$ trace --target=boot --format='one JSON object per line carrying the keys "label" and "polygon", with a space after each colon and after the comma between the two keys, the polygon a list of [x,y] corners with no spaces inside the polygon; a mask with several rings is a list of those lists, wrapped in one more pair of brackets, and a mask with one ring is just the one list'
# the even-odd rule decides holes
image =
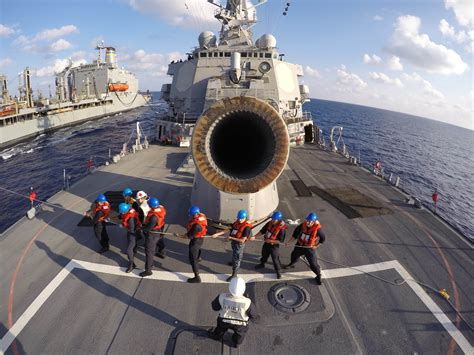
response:
{"label": "boot", "polygon": [[231,275],[225,280],[228,282],[229,282],[233,279],[231,278],[237,277],[237,275],[235,271],[233,271],[232,275]]}
{"label": "boot", "polygon": [[138,275],[141,277],[146,277],[152,275],[152,271],[146,271],[146,270],[142,272]]}
{"label": "boot", "polygon": [[162,252],[157,252],[155,255],[160,258],[163,259],[167,258],[166,257],[164,253]]}
{"label": "boot", "polygon": [[281,279],[282,277],[281,273],[278,271],[276,273],[277,279]]}
{"label": "boot", "polygon": [[289,265],[285,265],[284,264],[283,269],[291,269],[295,268],[295,265],[291,264],[287,264]]}
{"label": "boot", "polygon": [[128,273],[132,272],[135,267],[136,269],[136,265],[132,262],[132,264],[131,262],[125,272]]}
{"label": "boot", "polygon": [[104,246],[97,252],[101,254],[102,254],[108,251],[109,251],[109,247],[108,246]]}
{"label": "boot", "polygon": [[317,285],[321,285],[322,284],[321,275],[317,275],[315,278],[316,283]]}
{"label": "boot", "polygon": [[255,269],[260,269],[265,267],[265,264],[264,263],[260,263],[256,265],[255,264]]}
{"label": "boot", "polygon": [[195,277],[194,278],[190,278],[186,281],[189,283],[201,283],[201,279],[199,275],[200,274],[195,274]]}

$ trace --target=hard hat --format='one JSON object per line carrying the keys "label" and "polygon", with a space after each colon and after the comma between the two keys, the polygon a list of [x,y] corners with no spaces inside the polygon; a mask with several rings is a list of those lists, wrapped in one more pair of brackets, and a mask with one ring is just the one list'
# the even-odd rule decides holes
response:
{"label": "hard hat", "polygon": [[189,210],[188,212],[189,216],[193,216],[199,213],[200,213],[200,208],[197,206],[192,206]]}
{"label": "hard hat", "polygon": [[128,204],[124,203],[120,203],[118,207],[119,211],[120,214],[124,214],[128,212],[130,210],[131,206]]}
{"label": "hard hat", "polygon": [[148,200],[148,204],[151,208],[155,208],[159,206],[160,204],[159,199],[155,197],[153,197]]}
{"label": "hard hat", "polygon": [[106,196],[103,194],[99,194],[101,195],[98,195],[97,201],[102,203],[107,201]]}
{"label": "hard hat", "polygon": [[276,220],[282,220],[283,218],[283,214],[281,212],[277,211],[276,211],[272,214],[271,219],[275,221]]}
{"label": "hard hat", "polygon": [[246,284],[244,280],[239,277],[235,277],[231,279],[229,286],[229,291],[232,295],[237,296],[242,296],[244,293],[246,288]]}
{"label": "hard hat", "polygon": [[147,194],[143,191],[138,191],[136,195],[137,200],[138,199],[142,198],[146,198],[147,196]]}
{"label": "hard hat", "polygon": [[237,219],[246,219],[247,217],[247,211],[245,210],[239,210],[237,215]]}
{"label": "hard hat", "polygon": [[132,196],[133,192],[131,188],[125,188],[123,191],[122,195],[125,197],[130,196]]}
{"label": "hard hat", "polygon": [[309,213],[306,219],[306,221],[314,221],[318,220],[318,215],[317,217],[316,213],[312,212],[310,213]]}

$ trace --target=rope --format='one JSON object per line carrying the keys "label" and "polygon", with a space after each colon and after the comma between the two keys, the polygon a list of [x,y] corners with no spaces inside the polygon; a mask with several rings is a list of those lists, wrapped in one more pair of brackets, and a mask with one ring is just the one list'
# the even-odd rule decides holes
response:
{"label": "rope", "polygon": [[[474,327],[467,321],[453,303],[449,300],[449,296],[444,289],[440,290],[420,281],[413,279],[405,279],[400,282],[395,282],[376,275],[372,272],[362,270],[356,267],[318,257],[319,260],[334,265],[351,269],[388,284],[395,286],[401,286],[410,281],[414,282],[424,287],[441,296],[450,306],[457,315],[461,318],[471,331],[474,331]],[[80,213],[70,209],[55,205],[39,199],[35,199],[33,200],[49,206],[71,212]],[[0,186],[0,190],[22,197],[29,200],[29,196],[17,192]],[[222,239],[229,240],[229,238],[224,236],[219,236],[215,237],[211,235],[206,235],[202,238]],[[316,250],[322,244],[317,244],[314,248],[307,246],[300,246],[295,244],[294,247],[310,249]],[[174,236],[178,237],[179,233],[167,232],[159,232],[158,234]],[[282,245],[285,247],[291,247],[291,245],[278,242],[274,244]],[[266,240],[255,239],[251,241],[264,242]],[[109,222],[108,223],[115,225],[121,225],[121,223]]]}

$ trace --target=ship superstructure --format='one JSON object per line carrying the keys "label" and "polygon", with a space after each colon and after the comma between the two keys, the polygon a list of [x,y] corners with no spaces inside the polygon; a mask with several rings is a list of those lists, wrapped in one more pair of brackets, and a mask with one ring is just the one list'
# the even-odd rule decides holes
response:
{"label": "ship superstructure", "polygon": [[299,78],[303,76],[302,66],[284,61],[276,46],[276,38],[271,34],[265,34],[253,41],[252,27],[257,23],[256,8],[267,1],[261,1],[256,6],[244,1],[228,0],[226,6],[216,5],[215,18],[222,24],[219,39],[212,32],[206,31],[199,35],[199,46],[190,53],[187,60],[169,63],[168,73],[172,78],[172,83],[163,85],[162,93],[170,108],[167,116],[158,121],[157,139],[183,146],[189,146],[193,135],[193,157],[197,167],[193,202],[206,206],[210,218],[218,222],[229,223],[234,217],[234,211],[243,208],[250,210],[250,219],[263,219],[279,204],[275,182],[285,165],[290,145],[300,144],[305,141],[312,140],[312,116],[303,111],[303,104],[309,100],[309,88],[299,83]]}
{"label": "ship superstructure", "polygon": [[[149,97],[139,93],[138,86],[138,80],[134,74],[118,66],[115,48],[101,44],[96,47],[98,51],[98,58],[91,63],[74,66],[71,61],[62,71],[56,74],[54,96],[45,99],[40,95],[34,101],[31,83],[31,70],[27,67],[20,76],[19,98],[13,98],[9,95],[7,78],[1,75],[2,102],[0,113],[0,148],[14,144],[18,142],[58,128],[128,110],[144,105],[149,101]],[[101,57],[105,51],[105,62]]]}

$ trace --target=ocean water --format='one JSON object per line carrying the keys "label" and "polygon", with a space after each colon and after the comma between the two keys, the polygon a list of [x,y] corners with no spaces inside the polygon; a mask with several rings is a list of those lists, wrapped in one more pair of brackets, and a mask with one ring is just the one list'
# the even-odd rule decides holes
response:
{"label": "ocean water", "polygon": [[[30,186],[34,187],[38,200],[46,200],[64,187],[64,168],[72,184],[87,175],[87,160],[92,159],[97,166],[104,164],[108,159],[110,149],[112,155],[119,153],[124,143],[129,142],[129,148],[136,138],[135,130],[136,122],[140,122],[142,131],[149,139],[153,139],[155,135],[155,119],[158,113],[165,110],[164,103],[160,102],[156,93],[150,106],[145,106],[134,110],[105,117],[95,121],[87,122],[77,126],[61,129],[51,134],[44,134],[33,140],[0,151],[0,187],[10,189],[23,195],[28,195]],[[0,207],[0,233],[25,215],[30,206],[29,200],[0,190],[3,197]]]}
{"label": "ocean water", "polygon": [[432,120],[400,113],[363,106],[314,99],[305,105],[305,110],[310,111],[316,124],[322,128],[326,143],[329,143],[329,135],[332,127],[338,125],[343,126],[343,139],[351,155],[360,156],[363,165],[371,168],[377,159],[381,160],[386,175],[392,173],[401,178],[400,187],[411,195],[417,197],[429,208],[433,209],[432,194],[436,188],[439,195],[437,213],[473,241],[474,238],[474,131]]}
{"label": "ocean water", "polygon": [[[393,173],[401,177],[401,187],[411,194],[418,197],[427,205],[431,205],[431,194],[434,189],[439,191],[438,213],[468,237],[474,238],[474,183],[472,175],[474,168],[474,132],[434,121],[399,113],[355,105],[313,99],[305,105],[305,110],[311,111],[316,122],[322,129],[328,143],[331,126],[340,125],[344,127],[344,141],[352,155],[360,156],[364,165],[372,165],[379,157],[386,173]],[[63,129],[47,135],[42,135],[31,141],[0,151],[0,186],[28,196],[29,187],[33,186],[40,200],[45,200],[64,187],[63,170],[70,176],[72,184],[86,175],[87,160],[91,157],[98,166],[108,160],[109,148],[114,155],[121,150],[123,143],[134,140],[132,133],[138,120],[147,137],[154,137],[156,116],[167,108],[158,99],[160,93],[155,93],[151,105],[128,112],[103,118],[77,126]],[[24,215],[29,207],[29,200],[2,191],[3,202],[0,206],[0,233]]]}

